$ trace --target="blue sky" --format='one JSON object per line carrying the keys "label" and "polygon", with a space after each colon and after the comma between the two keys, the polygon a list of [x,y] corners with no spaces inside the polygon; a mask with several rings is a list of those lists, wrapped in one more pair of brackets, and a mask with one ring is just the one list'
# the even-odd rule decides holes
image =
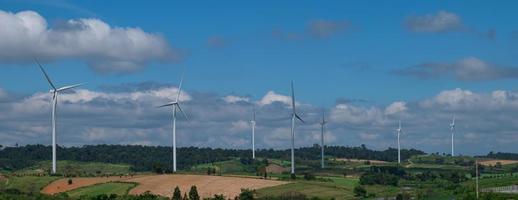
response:
{"label": "blue sky", "polygon": [[[483,1],[392,1],[388,2],[374,1],[238,1],[191,1],[187,2],[169,1],[138,2],[134,1],[22,1],[0,0],[0,10],[10,16],[23,11],[33,11],[46,21],[48,30],[68,34],[73,32],[69,20],[94,19],[105,23],[113,29],[138,28],[168,52],[162,54],[154,53],[153,46],[144,48],[141,52],[153,52],[146,56],[137,53],[124,56],[106,57],[102,52],[110,53],[129,49],[117,49],[117,45],[103,47],[69,46],[62,44],[67,51],[47,54],[39,52],[27,53],[31,48],[16,50],[0,46],[0,60],[0,88],[8,94],[21,98],[40,92],[47,91],[48,87],[31,57],[42,55],[45,67],[59,85],[78,82],[88,82],[84,89],[96,92],[110,86],[139,84],[149,82],[174,86],[178,82],[182,69],[186,69],[185,86],[186,92],[225,96],[232,95],[251,98],[251,101],[260,101],[270,91],[285,95],[289,94],[289,82],[294,79],[298,101],[312,106],[308,110],[323,109],[331,110],[342,102],[352,102],[363,108],[375,107],[383,110],[394,102],[405,102],[411,107],[433,98],[445,91],[453,91],[457,88],[482,95],[501,90],[511,93],[516,91],[518,60],[518,15],[515,11],[518,1],[501,1],[494,3]],[[129,61],[134,68],[129,69],[109,64]],[[51,49],[54,43],[50,42],[38,47]],[[75,50],[87,47],[92,49],[86,53]],[[428,112],[417,109],[420,115],[426,116]],[[501,132],[515,131],[510,127]],[[402,116],[389,118],[393,121]],[[429,147],[430,151],[441,148]],[[504,150],[518,150],[510,147]]]}

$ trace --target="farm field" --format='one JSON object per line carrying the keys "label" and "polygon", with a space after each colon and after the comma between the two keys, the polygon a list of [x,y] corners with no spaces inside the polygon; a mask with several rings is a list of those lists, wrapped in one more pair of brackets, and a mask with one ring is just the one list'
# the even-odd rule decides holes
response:
{"label": "farm field", "polygon": [[[70,161],[65,160],[57,162],[57,170],[65,174],[71,174],[85,176],[91,176],[101,174],[126,174],[130,173],[130,166],[126,164],[116,164],[106,163],[92,162],[88,162]],[[40,161],[35,165],[30,167],[15,171],[15,173],[20,174],[44,174],[50,171],[51,161]]]}
{"label": "farm field", "polygon": [[113,176],[109,177],[90,177],[70,178],[72,180],[72,184],[68,184],[68,178],[62,178],[51,183],[45,187],[43,188],[41,192],[45,194],[54,194],[58,193],[65,192],[83,187],[89,186],[97,184],[112,182],[117,181],[126,181],[131,179],[133,177],[129,176],[122,176],[124,177],[116,176]]}
{"label": "farm field", "polygon": [[7,189],[15,189],[28,193],[38,193],[40,190],[53,181],[58,179],[61,177],[41,176],[43,177],[35,176],[24,176],[20,177],[14,176],[13,177],[5,178],[0,180],[0,185],[1,185]]}
{"label": "farm field", "polygon": [[188,191],[192,185],[196,185],[199,193],[201,197],[211,197],[216,194],[222,194],[226,197],[230,197],[231,198],[237,196],[241,192],[241,188],[258,189],[286,184],[287,182],[268,180],[249,178],[230,177],[218,176],[192,175],[156,175],[154,176],[145,176],[127,180],[129,181],[138,183],[138,186],[132,189],[129,194],[140,194],[149,191],[154,194],[171,197],[172,195],[172,189],[177,186],[179,187],[181,191]]}
{"label": "farm field", "polygon": [[518,160],[485,160],[487,161],[482,161],[478,162],[482,165],[487,166],[494,166],[498,163],[500,163],[502,165],[507,165],[514,164],[518,163]]}
{"label": "farm field", "polygon": [[107,194],[126,195],[129,191],[131,189],[137,185],[134,183],[110,182],[110,183],[106,183],[93,185],[92,186],[84,187],[69,191],[67,194],[72,197],[89,196],[95,196],[103,194]]}
{"label": "farm field", "polygon": [[[286,184],[287,182],[249,178],[199,175],[145,175],[132,177],[124,177],[120,178],[119,176],[114,177],[76,178],[72,178],[72,184],[68,184],[68,179],[64,178],[53,182],[43,189],[41,193],[50,194],[65,192],[74,194],[79,193],[84,193],[80,190],[93,191],[121,191],[124,187],[117,183],[121,183],[138,184],[133,189],[129,190],[129,194],[141,194],[147,191],[162,196],[172,196],[171,190],[178,186],[183,191],[189,191],[191,186],[196,185],[201,197],[211,197],[216,194],[222,194],[228,197],[233,197],[239,195],[241,188],[256,189]],[[109,182],[114,184],[107,185]]]}

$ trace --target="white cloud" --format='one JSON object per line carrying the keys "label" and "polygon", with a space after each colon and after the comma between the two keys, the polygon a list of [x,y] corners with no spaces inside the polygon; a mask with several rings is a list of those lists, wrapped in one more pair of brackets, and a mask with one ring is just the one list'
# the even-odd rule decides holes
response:
{"label": "white cloud", "polygon": [[4,89],[0,88],[0,100],[6,98],[8,97],[6,96],[8,96],[6,91]]}
{"label": "white cloud", "polygon": [[291,105],[291,97],[278,94],[273,91],[270,91],[257,103],[262,106],[271,104],[275,102],[279,102],[287,105]]}
{"label": "white cloud", "polygon": [[454,13],[446,11],[439,11],[434,14],[428,14],[421,16],[412,16],[407,19],[406,24],[407,28],[412,31],[419,32],[442,32],[455,30],[461,28],[462,22],[460,17]]}
{"label": "white cloud", "polygon": [[231,125],[230,131],[233,133],[239,133],[248,130],[250,130],[250,126],[249,122],[242,120],[238,120],[240,121],[236,121],[232,122],[232,127]]}
{"label": "white cloud", "polygon": [[169,46],[165,39],[159,35],[145,32],[139,28],[131,28],[113,27],[98,19],[71,19],[53,27],[49,27],[46,20],[35,11],[23,11],[16,13],[7,12],[0,10],[0,33],[0,61],[5,62],[32,62],[33,57],[37,57],[43,60],[55,60],[75,58],[83,60],[96,71],[102,73],[127,73],[137,71],[141,69],[150,62],[179,60],[181,57],[179,52]]}
{"label": "white cloud", "polygon": [[385,108],[385,113],[386,115],[390,115],[406,111],[408,109],[405,102],[399,101],[395,102],[394,102]]}
{"label": "white cloud", "polygon": [[331,109],[330,116],[330,120],[337,123],[345,123],[343,122],[355,124],[370,123],[381,123],[383,119],[383,112],[379,108],[373,107],[366,108],[362,107],[358,107],[348,104],[339,104]]}
{"label": "white cloud", "polygon": [[360,133],[359,134],[360,139],[365,140],[375,140],[380,138],[380,135],[379,134],[371,133],[362,132]]}
{"label": "white cloud", "polygon": [[250,98],[249,97],[245,97],[230,95],[226,96],[222,99],[226,102],[229,103],[246,102],[250,102]]}

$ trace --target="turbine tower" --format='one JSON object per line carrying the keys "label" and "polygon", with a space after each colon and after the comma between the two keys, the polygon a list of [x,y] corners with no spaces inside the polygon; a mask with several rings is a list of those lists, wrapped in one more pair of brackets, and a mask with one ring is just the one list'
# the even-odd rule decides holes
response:
{"label": "turbine tower", "polygon": [[453,158],[454,154],[454,141],[455,125],[455,116],[454,114],[452,121],[451,125],[450,123],[451,139],[451,155]]}
{"label": "turbine tower", "polygon": [[55,87],[55,86],[48,75],[45,71],[42,66],[37,59],[34,59],[37,64],[44,75],[49,84],[52,88],[49,92],[53,93],[52,104],[52,170],[52,174],[55,174],[57,170],[56,171],[57,166],[56,159],[57,161],[56,154],[56,142],[57,144],[56,137],[56,116],[57,102],[59,93],[79,86],[85,84],[83,83],[77,84],[61,87],[59,88]]}
{"label": "turbine tower", "polygon": [[324,166],[324,140],[325,126],[327,123],[327,121],[325,119],[325,114],[323,111],[322,116],[322,120],[320,124],[321,124],[321,167],[323,170]]}
{"label": "turbine tower", "polygon": [[305,123],[298,115],[296,112],[295,100],[294,91],[293,80],[291,83],[291,91],[292,105],[292,109],[291,128],[291,174],[295,174],[295,169],[294,150],[294,143],[295,131],[294,133],[295,125],[295,120],[297,119],[301,121],[303,123]]}
{"label": "turbine tower", "polygon": [[183,80],[183,73],[182,75],[178,89],[178,92],[175,101],[170,102],[166,104],[159,106],[160,107],[172,107],[173,117],[173,172],[176,172],[177,167],[176,160],[176,123],[177,109],[182,113],[186,120],[187,119],[188,119],[187,115],[185,114],[180,105],[179,101],[179,97],[180,97]]}
{"label": "turbine tower", "polygon": [[256,118],[256,112],[254,107],[253,113],[253,117],[251,121],[250,122],[252,129],[252,138],[251,136],[252,142],[252,158],[255,159],[255,134]]}
{"label": "turbine tower", "polygon": [[397,132],[397,138],[398,154],[398,164],[401,164],[401,160],[400,147],[400,135],[402,131],[401,124],[401,120],[399,120],[399,125],[397,129],[396,128]]}

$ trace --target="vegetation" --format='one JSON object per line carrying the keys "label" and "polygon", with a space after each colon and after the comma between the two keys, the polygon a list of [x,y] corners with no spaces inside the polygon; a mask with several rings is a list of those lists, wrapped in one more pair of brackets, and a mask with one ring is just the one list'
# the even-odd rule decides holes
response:
{"label": "vegetation", "polygon": [[[61,160],[65,160],[87,162],[103,162],[115,164],[126,164],[131,166],[131,171],[145,171],[166,172],[171,171],[171,160],[162,158],[170,158],[171,151],[169,147],[160,147],[133,145],[87,145],[80,147],[58,147],[58,156]],[[41,161],[47,161],[51,159],[51,147],[42,145],[29,145],[17,147],[6,147],[0,150],[0,169],[11,171],[23,169],[36,165]],[[201,148],[193,147],[177,148],[178,154],[183,155],[177,158],[179,168],[185,170],[197,165],[230,160],[234,158],[250,158],[250,150],[222,149]],[[326,147],[326,154],[333,157],[390,161],[397,159],[397,150],[392,148],[382,151],[370,150],[363,145],[359,147],[330,146]],[[317,144],[312,147],[306,147],[297,149],[297,159],[304,160],[319,160],[320,147]],[[264,149],[255,151],[257,156],[272,159],[289,160],[289,150],[283,150]],[[425,153],[418,150],[410,149],[412,150],[402,150],[402,158],[407,159],[415,155],[421,155]],[[318,161],[314,164],[318,165]]]}

